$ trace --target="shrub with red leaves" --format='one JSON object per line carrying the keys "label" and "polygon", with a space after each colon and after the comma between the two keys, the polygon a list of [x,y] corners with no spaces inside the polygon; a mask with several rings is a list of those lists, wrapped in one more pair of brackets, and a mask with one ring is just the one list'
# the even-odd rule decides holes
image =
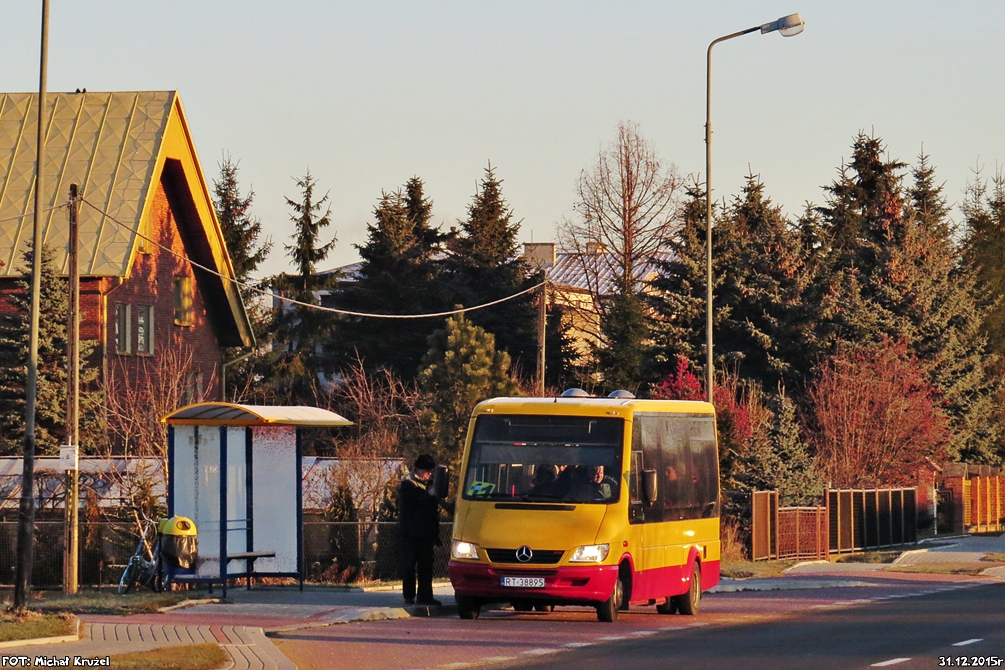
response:
{"label": "shrub with red leaves", "polygon": [[843,350],[823,364],[808,394],[810,405],[808,435],[816,450],[821,468],[833,487],[854,488],[910,484],[926,457],[936,460],[942,457],[950,437],[945,416],[940,408],[938,392],[929,382],[917,359],[908,353],[906,341],[901,341]]}

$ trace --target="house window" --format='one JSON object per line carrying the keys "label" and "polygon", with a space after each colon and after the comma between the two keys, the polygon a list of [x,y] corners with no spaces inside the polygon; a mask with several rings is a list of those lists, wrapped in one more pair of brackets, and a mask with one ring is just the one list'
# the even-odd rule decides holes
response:
{"label": "house window", "polygon": [[116,353],[126,355],[131,354],[131,339],[130,335],[131,325],[131,304],[116,303],[115,308],[115,335]]}
{"label": "house window", "polygon": [[174,324],[180,326],[190,326],[194,324],[194,285],[192,276],[183,275],[175,276],[174,295]]}
{"label": "house window", "polygon": [[137,339],[136,346],[138,354],[152,355],[154,352],[154,307],[150,305],[139,305],[136,310],[137,334]]}

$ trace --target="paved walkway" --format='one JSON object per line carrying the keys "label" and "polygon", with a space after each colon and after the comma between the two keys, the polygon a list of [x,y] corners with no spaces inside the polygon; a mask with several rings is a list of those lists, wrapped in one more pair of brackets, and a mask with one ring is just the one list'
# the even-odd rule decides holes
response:
{"label": "paved walkway", "polygon": [[89,658],[144,651],[162,647],[206,643],[219,644],[229,656],[231,662],[225,667],[235,670],[296,670],[296,666],[285,657],[265,635],[261,627],[204,625],[112,623],[91,622],[83,624],[80,641],[7,648],[3,650],[4,655],[15,655],[55,657],[78,656]]}
{"label": "paved walkway", "polygon": [[108,655],[151,650],[156,648],[209,642],[219,644],[231,658],[226,670],[296,670],[296,666],[282,654],[264,632],[323,627],[354,621],[367,621],[455,613],[452,588],[447,584],[439,584],[433,591],[444,606],[437,611],[414,607],[406,608],[398,590],[362,592],[325,588],[308,588],[303,591],[287,587],[260,587],[252,590],[228,589],[228,603],[211,603],[195,605],[167,612],[124,616],[102,615],[82,615],[81,639],[79,641],[5,648],[3,654],[54,657],[103,657]]}
{"label": "paved walkway", "polygon": [[[946,545],[907,551],[893,562],[898,565],[928,564],[937,563],[979,563],[988,553],[1005,553],[1005,534],[998,536],[968,536],[947,538]],[[938,542],[934,539],[933,544]]]}

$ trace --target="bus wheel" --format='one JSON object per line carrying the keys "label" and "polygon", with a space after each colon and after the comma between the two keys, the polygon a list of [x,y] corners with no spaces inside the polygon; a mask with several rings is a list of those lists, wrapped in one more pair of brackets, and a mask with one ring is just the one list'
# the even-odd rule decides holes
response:
{"label": "bus wheel", "polygon": [[674,600],[680,613],[684,615],[696,615],[699,609],[701,598],[701,573],[699,564],[695,562],[691,579],[690,586],[687,592],[679,596],[676,596]]}
{"label": "bus wheel", "polygon": [[480,614],[480,610],[481,606],[479,601],[465,596],[455,596],[455,600],[457,605],[459,617],[463,619],[473,620],[478,618]]}
{"label": "bus wheel", "polygon": [[613,622],[617,620],[618,616],[618,610],[623,597],[623,588],[620,576],[616,581],[610,598],[597,606],[596,608],[598,620],[602,622]]}
{"label": "bus wheel", "polygon": [[656,608],[658,613],[668,615],[676,614],[677,610],[677,605],[674,597],[668,597],[665,602],[657,605]]}

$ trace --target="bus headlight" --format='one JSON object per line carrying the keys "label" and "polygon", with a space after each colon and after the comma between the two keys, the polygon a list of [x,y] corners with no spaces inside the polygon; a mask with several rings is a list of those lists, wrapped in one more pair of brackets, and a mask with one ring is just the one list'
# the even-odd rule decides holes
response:
{"label": "bus headlight", "polygon": [[477,560],[479,557],[477,546],[475,544],[463,541],[453,540],[451,550],[451,558]]}
{"label": "bus headlight", "polygon": [[575,549],[569,559],[570,562],[599,563],[604,561],[607,557],[609,553],[609,544],[603,544],[582,546]]}

